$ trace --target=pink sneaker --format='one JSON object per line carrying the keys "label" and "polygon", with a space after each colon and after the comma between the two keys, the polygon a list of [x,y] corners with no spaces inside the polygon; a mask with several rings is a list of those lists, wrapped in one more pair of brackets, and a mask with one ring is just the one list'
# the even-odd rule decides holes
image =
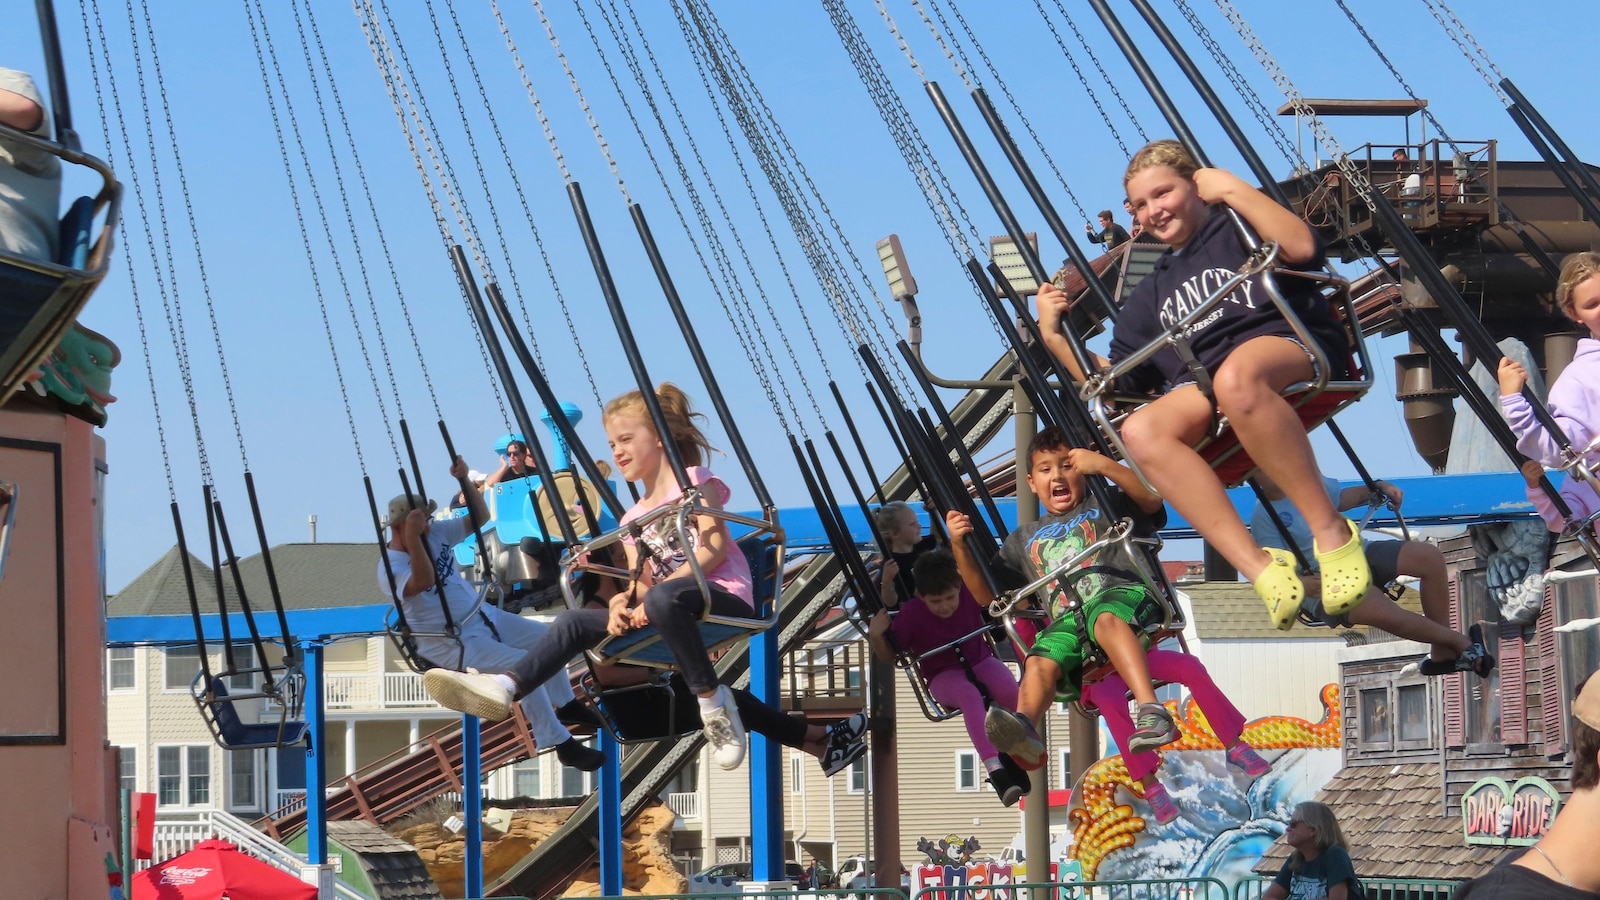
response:
{"label": "pink sneaker", "polygon": [[1161,783],[1157,782],[1144,789],[1144,797],[1158,823],[1165,824],[1175,820],[1179,814],[1179,810]]}
{"label": "pink sneaker", "polygon": [[1252,777],[1263,775],[1271,769],[1270,763],[1263,758],[1246,741],[1240,740],[1227,750],[1226,755],[1227,762]]}

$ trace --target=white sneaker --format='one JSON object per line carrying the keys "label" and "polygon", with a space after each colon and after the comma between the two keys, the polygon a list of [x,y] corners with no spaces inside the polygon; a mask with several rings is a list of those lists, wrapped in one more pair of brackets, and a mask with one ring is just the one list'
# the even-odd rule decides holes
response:
{"label": "white sneaker", "polygon": [[430,696],[442,706],[489,721],[500,721],[510,717],[513,700],[512,692],[495,676],[484,674],[470,668],[464,673],[436,667],[424,672],[424,686]]}
{"label": "white sneaker", "polygon": [[747,744],[745,732],[731,691],[726,686],[720,686],[716,697],[717,705],[714,709],[701,709],[704,735],[716,763],[725,770],[737,769],[745,758]]}

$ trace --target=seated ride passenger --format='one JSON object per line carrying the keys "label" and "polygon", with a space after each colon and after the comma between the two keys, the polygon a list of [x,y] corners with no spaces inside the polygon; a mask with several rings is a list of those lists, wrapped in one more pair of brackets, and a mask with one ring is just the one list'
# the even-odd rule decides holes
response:
{"label": "seated ride passenger", "polygon": [[[1431,676],[1470,671],[1487,678],[1497,663],[1486,649],[1480,624],[1472,624],[1467,636],[1449,627],[1450,604],[1445,559],[1438,547],[1425,541],[1378,540],[1363,545],[1374,583],[1364,599],[1341,616],[1331,615],[1321,605],[1314,578],[1306,578],[1307,594],[1301,608],[1330,626],[1372,625],[1398,637],[1433,645],[1430,654],[1418,665],[1422,674]],[[1258,485],[1288,531],[1287,536],[1278,530],[1264,504],[1257,503],[1249,527],[1254,538],[1263,545],[1285,543],[1309,558],[1310,537],[1304,520],[1269,476],[1256,475]],[[1375,587],[1394,581],[1400,574],[1418,578],[1422,616],[1404,609]],[[1328,499],[1341,511],[1365,505],[1370,498],[1365,485],[1342,489],[1336,479],[1322,478]],[[1377,480],[1375,484],[1398,508],[1404,493],[1393,484]],[[1309,574],[1316,575],[1315,561]]]}
{"label": "seated ride passenger", "polygon": [[[1187,327],[1188,347],[1211,375],[1212,397],[1203,392],[1176,350],[1167,346],[1117,384],[1118,389],[1136,392],[1166,391],[1128,417],[1121,430],[1123,442],[1154,488],[1254,587],[1278,629],[1292,628],[1305,591],[1290,553],[1256,545],[1208,462],[1195,449],[1220,414],[1226,416],[1242,448],[1280,486],[1309,523],[1323,577],[1323,605],[1331,615],[1342,615],[1364,598],[1371,579],[1355,524],[1338,514],[1324,492],[1311,446],[1299,417],[1280,392],[1314,377],[1314,359],[1266,293],[1259,274],[1244,281],[1208,315]],[[1321,267],[1324,252],[1315,233],[1293,213],[1227,171],[1201,167],[1178,142],[1166,140],[1145,145],[1130,162],[1124,182],[1146,232],[1171,247],[1130,295],[1114,327],[1109,360],[1094,358],[1099,367],[1121,361],[1157,338],[1248,262],[1249,252],[1224,208],[1233,210],[1265,241],[1278,242],[1280,266],[1310,269]],[[1345,376],[1348,340],[1315,285],[1289,275],[1277,279],[1284,297],[1319,344],[1336,377]],[[1059,328],[1071,300],[1048,283],[1037,294],[1040,324],[1047,346],[1078,380],[1085,377]]]}
{"label": "seated ride passenger", "polygon": [[[0,252],[36,260],[52,262],[57,260],[62,172],[59,159],[54,155],[0,135]],[[0,67],[0,124],[47,138],[51,132],[41,96],[32,78],[22,71]]]}
{"label": "seated ride passenger", "polygon": [[[381,592],[398,600],[408,626],[415,634],[416,651],[435,666],[429,674],[456,667],[469,671],[509,671],[546,632],[548,626],[484,603],[473,613],[477,593],[457,568],[453,548],[471,533],[472,520],[486,521],[486,509],[481,493],[467,491],[469,516],[436,520],[430,517],[436,505],[430,500],[426,509],[418,508],[416,495],[401,494],[389,502],[387,523],[393,532],[377,572]],[[603,765],[604,755],[577,742],[561,721],[585,722],[588,710],[575,700],[570,682],[563,671],[550,673],[523,693],[522,706],[538,747],[555,749],[562,764],[591,771]],[[459,455],[449,472],[458,482],[470,471]],[[441,636],[453,624],[459,641]],[[443,604],[448,606],[450,619],[447,623]]]}
{"label": "seated ride passenger", "polygon": [[[1170,715],[1155,695],[1145,656],[1148,638],[1144,627],[1165,619],[1160,598],[1151,595],[1138,580],[1136,565],[1120,544],[1105,548],[1081,564],[1082,576],[1066,573],[1047,589],[1050,624],[1037,636],[1027,656],[1015,713],[992,706],[986,718],[986,733],[992,743],[1027,769],[1042,767],[1045,751],[1037,730],[1048,707],[1058,697],[1071,702],[1081,695],[1083,666],[1098,647],[1122,677],[1139,705],[1138,724],[1126,747],[1133,752],[1155,750],[1180,735]],[[1091,450],[1072,448],[1060,428],[1050,427],[1036,434],[1028,450],[1027,481],[1046,512],[1037,522],[1020,525],[1008,535],[992,564],[1005,588],[1019,588],[1046,575],[1105,537],[1109,529],[1126,516],[1150,515],[1165,520],[1161,500],[1145,488],[1130,470]],[[952,545],[965,584],[980,604],[989,605],[995,600],[965,539],[973,530],[966,515],[953,511],[946,516]],[[1109,480],[1116,509],[1103,509],[1085,489],[1089,474]],[[1074,582],[1072,591],[1082,603],[1075,608],[1062,582]]]}
{"label": "seated ride passenger", "polygon": [[[981,632],[988,627],[981,608],[964,585],[954,556],[947,550],[933,550],[918,558],[914,572],[918,595],[901,604],[890,590],[883,594],[885,608],[898,610],[892,621],[887,611],[881,610],[869,621],[869,636],[873,650],[881,660],[892,661],[894,654],[889,638],[900,650],[917,659],[918,669],[934,699],[945,707],[959,709],[973,746],[986,768],[991,784],[1004,805],[1012,806],[1031,788],[1026,772],[1008,767],[984,731],[986,699],[1010,711],[1016,708],[1019,687],[1009,668],[999,660]],[[929,652],[971,636],[956,647],[922,658]]]}

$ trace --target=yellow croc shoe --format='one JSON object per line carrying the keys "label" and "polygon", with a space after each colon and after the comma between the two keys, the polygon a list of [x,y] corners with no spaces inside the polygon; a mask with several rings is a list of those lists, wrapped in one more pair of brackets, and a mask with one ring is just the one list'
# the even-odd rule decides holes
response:
{"label": "yellow croc shoe", "polygon": [[1362,601],[1371,583],[1371,573],[1361,540],[1359,526],[1348,519],[1344,519],[1352,535],[1344,545],[1326,554],[1314,544],[1315,556],[1318,563],[1322,580],[1322,604],[1326,612],[1333,616],[1343,615]]}
{"label": "yellow croc shoe", "polygon": [[1257,577],[1252,584],[1254,590],[1265,603],[1273,624],[1277,629],[1287,631],[1293,627],[1305,594],[1304,584],[1296,572],[1296,560],[1287,550],[1276,548],[1263,548],[1272,557],[1272,561]]}

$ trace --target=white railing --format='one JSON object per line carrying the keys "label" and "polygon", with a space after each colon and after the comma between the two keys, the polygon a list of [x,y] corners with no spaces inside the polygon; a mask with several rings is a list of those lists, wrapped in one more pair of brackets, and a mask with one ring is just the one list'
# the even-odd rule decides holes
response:
{"label": "white railing", "polygon": [[273,809],[278,816],[288,815],[304,809],[306,805],[306,792],[302,789],[276,790]]}
{"label": "white railing", "polygon": [[[299,878],[307,859],[252,827],[248,823],[222,810],[210,809],[158,812],[154,832],[152,860],[135,860],[135,869],[143,869],[187,852],[203,841],[218,838],[234,844],[243,852]],[[342,900],[371,900],[361,893],[335,878],[335,894]]]}
{"label": "white railing", "polygon": [[326,709],[366,709],[441,708],[427,695],[421,676],[411,672],[391,673],[328,674],[324,675],[324,703]]}
{"label": "white railing", "polygon": [[701,800],[699,792],[674,792],[668,794],[666,800],[667,805],[679,819],[687,820],[698,820],[701,816]]}

